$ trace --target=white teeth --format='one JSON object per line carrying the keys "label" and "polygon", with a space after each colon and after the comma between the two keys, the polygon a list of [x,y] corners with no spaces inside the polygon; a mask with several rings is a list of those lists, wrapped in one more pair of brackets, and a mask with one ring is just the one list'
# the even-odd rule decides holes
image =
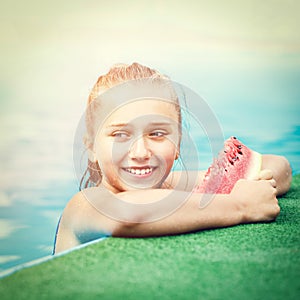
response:
{"label": "white teeth", "polygon": [[132,174],[137,175],[143,175],[148,174],[152,172],[152,168],[143,169],[139,169],[127,168],[126,171]]}

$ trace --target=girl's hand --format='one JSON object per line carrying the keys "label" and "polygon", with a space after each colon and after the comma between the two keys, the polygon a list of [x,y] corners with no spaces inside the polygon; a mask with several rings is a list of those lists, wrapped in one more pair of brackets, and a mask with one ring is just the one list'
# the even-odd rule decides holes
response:
{"label": "girl's hand", "polygon": [[280,212],[280,208],[276,196],[276,182],[273,177],[269,170],[263,170],[260,175],[261,179],[257,180],[239,180],[235,185],[230,195],[231,195],[234,202],[238,204],[238,208],[242,213],[242,223],[260,222],[271,221],[276,219]]}
{"label": "girl's hand", "polygon": [[264,169],[262,170],[261,170],[257,177],[256,176],[255,180],[269,180],[273,179],[273,172],[269,169]]}

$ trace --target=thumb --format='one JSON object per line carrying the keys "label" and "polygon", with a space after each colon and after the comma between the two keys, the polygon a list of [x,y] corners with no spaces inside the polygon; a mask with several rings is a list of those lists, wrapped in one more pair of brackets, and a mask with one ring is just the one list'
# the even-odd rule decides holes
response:
{"label": "thumb", "polygon": [[273,178],[273,172],[269,169],[263,169],[265,170],[261,170],[257,177],[254,179],[259,180],[269,180]]}

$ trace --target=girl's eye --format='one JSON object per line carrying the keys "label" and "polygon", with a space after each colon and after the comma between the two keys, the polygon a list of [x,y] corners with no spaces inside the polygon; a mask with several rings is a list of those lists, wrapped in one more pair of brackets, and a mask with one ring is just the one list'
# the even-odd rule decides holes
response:
{"label": "girl's eye", "polygon": [[118,132],[114,132],[112,133],[112,137],[114,137],[117,141],[121,141],[129,139],[130,135],[126,132],[120,131],[116,131]]}
{"label": "girl's eye", "polygon": [[150,137],[157,138],[161,138],[165,136],[166,134],[166,132],[162,131],[158,131],[160,130],[152,132],[148,135],[150,135]]}

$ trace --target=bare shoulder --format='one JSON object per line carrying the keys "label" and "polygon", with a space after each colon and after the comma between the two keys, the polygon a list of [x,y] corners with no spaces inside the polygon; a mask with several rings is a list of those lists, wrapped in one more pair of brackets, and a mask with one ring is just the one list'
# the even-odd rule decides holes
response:
{"label": "bare shoulder", "polygon": [[95,214],[98,219],[102,216],[99,210],[97,210],[97,204],[107,201],[109,193],[107,190],[100,188],[87,188],[75,194],[70,200],[66,206],[64,210],[63,215],[64,221],[67,221],[69,225],[74,228],[79,221],[81,226],[86,222],[89,222],[91,217],[95,217]]}
{"label": "bare shoulder", "polygon": [[66,206],[62,215],[57,234],[55,254],[57,253],[76,246],[114,233],[119,227],[119,223],[118,222],[102,213],[101,206],[111,200],[112,195],[107,190],[99,188],[89,188],[75,194],[70,200]]}
{"label": "bare shoulder", "polygon": [[109,203],[112,197],[111,193],[104,189],[98,188],[90,188],[80,191],[72,197],[66,206],[63,212],[57,233],[56,246],[55,252],[57,253],[76,246],[111,234],[118,229],[119,223],[102,213],[101,207],[106,203]]}
{"label": "bare shoulder", "polygon": [[73,218],[82,212],[82,209],[87,209],[88,207],[89,206],[85,196],[86,191],[84,194],[81,190],[80,192],[76,193],[69,201],[66,206],[63,213],[63,217],[65,218],[69,217],[68,218],[72,217]]}
{"label": "bare shoulder", "polygon": [[81,193],[76,193],[67,204],[62,214],[59,224],[56,236],[55,245],[54,250],[55,254],[66,250],[74,247],[80,244],[80,242],[77,237],[75,232],[76,230],[79,211],[78,212],[78,207],[80,207],[80,203],[84,203],[84,199],[82,197]]}

